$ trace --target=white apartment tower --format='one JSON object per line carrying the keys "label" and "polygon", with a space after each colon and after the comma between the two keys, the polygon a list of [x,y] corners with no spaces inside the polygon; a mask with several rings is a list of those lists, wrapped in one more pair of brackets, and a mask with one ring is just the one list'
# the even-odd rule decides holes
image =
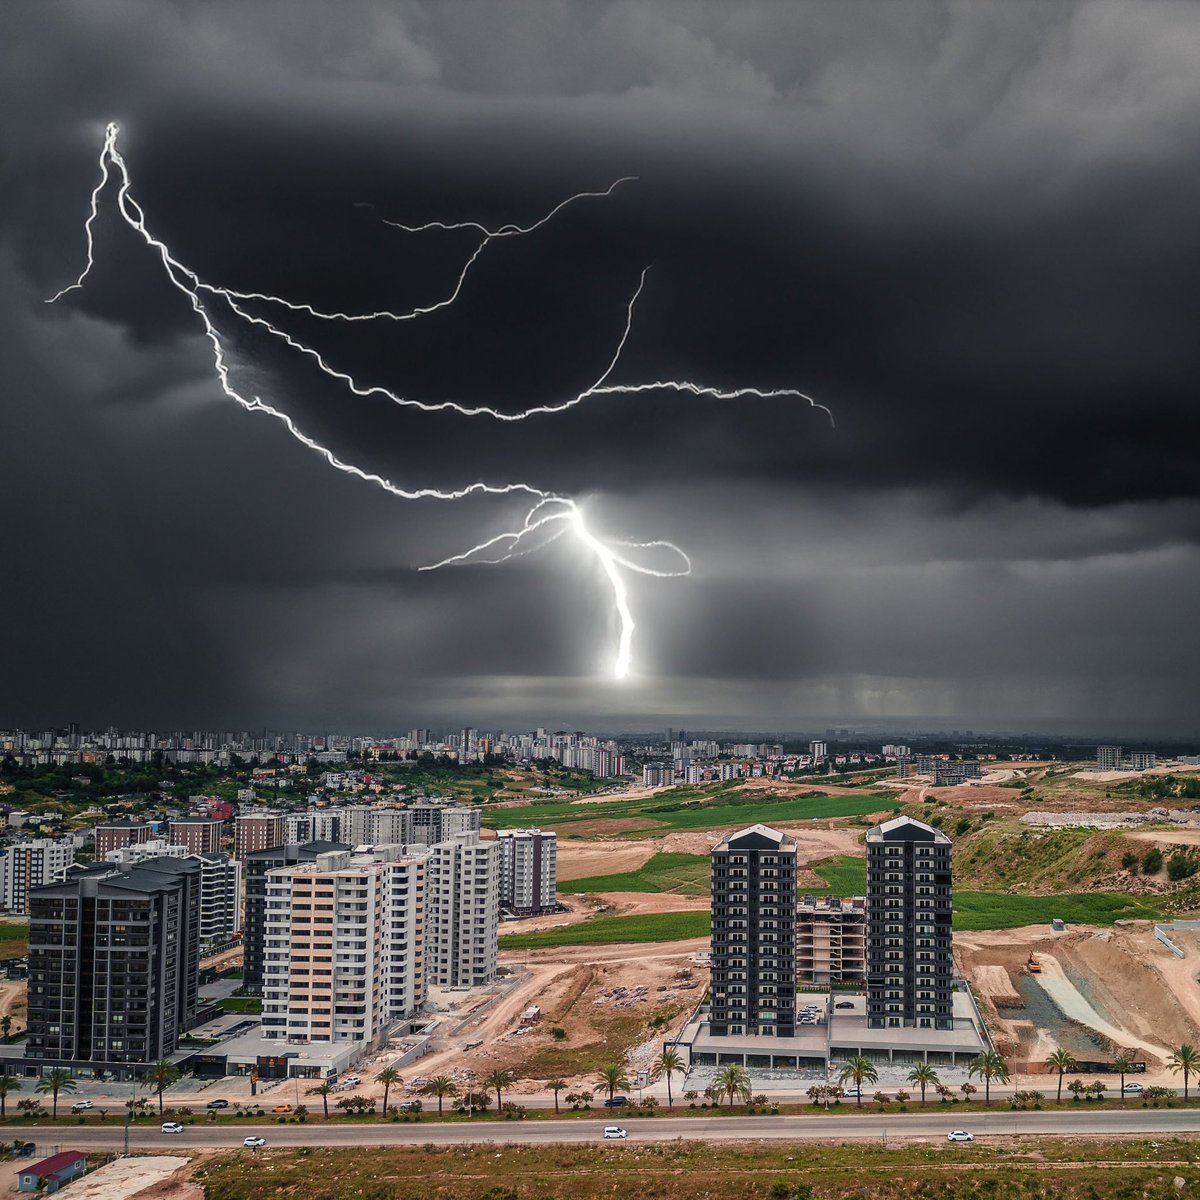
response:
{"label": "white apartment tower", "polygon": [[425,858],[405,855],[400,846],[377,846],[359,852],[344,850],[319,854],[315,861],[275,868],[267,873],[263,977],[263,1035],[294,1044],[317,1042],[358,1042],[371,1049],[384,1043],[396,1021],[412,1016],[426,998],[423,964]]}
{"label": "white apartment tower", "polygon": [[488,984],[495,978],[500,885],[500,856],[498,842],[482,842],[478,832],[469,831],[433,846],[428,860],[426,952],[428,981],[443,987],[470,987]]}
{"label": "white apartment tower", "polygon": [[31,889],[62,881],[67,868],[74,862],[74,846],[70,839],[39,838],[16,843],[7,847],[0,856],[0,903],[6,911],[25,913],[29,912],[29,893]]}
{"label": "white apartment tower", "polygon": [[557,906],[556,887],[556,833],[533,829],[500,831],[497,836],[500,858],[500,905],[502,909],[520,916],[538,915],[555,911]]}

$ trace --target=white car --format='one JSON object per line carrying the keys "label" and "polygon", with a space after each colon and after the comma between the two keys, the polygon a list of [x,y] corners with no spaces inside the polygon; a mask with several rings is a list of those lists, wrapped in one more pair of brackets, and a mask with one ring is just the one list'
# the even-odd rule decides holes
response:
{"label": "white car", "polygon": [[603,1135],[603,1139],[627,1139],[627,1132],[624,1128],[617,1126],[609,1126],[604,1128]]}
{"label": "white car", "polygon": [[355,1086],[360,1085],[362,1081],[360,1076],[355,1075],[348,1075],[341,1081],[348,1086]]}
{"label": "white car", "polygon": [[71,1113],[81,1113],[89,1110],[94,1107],[94,1102],[85,1099],[72,1104],[71,1109]]}
{"label": "white car", "polygon": [[1124,1093],[1135,1094],[1141,1094],[1144,1090],[1143,1085],[1135,1082],[1131,1082],[1125,1084],[1122,1090]]}
{"label": "white car", "polygon": [[947,1137],[949,1142],[974,1142],[974,1134],[964,1130],[953,1130],[948,1133]]}
{"label": "white car", "polygon": [[253,1136],[247,1136],[244,1140],[243,1145],[250,1148],[255,1149],[263,1147],[266,1143],[264,1137],[251,1135]]}
{"label": "white car", "polygon": [[179,1122],[171,1121],[162,1123],[161,1128],[161,1134],[182,1134],[185,1130],[185,1126]]}

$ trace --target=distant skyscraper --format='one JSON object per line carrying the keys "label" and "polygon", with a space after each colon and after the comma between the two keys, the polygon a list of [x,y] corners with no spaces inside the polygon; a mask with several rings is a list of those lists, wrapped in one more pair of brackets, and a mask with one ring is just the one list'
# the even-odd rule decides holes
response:
{"label": "distant skyscraper", "polygon": [[10,844],[0,855],[0,902],[7,911],[23,913],[29,912],[29,898],[33,889],[62,879],[66,870],[74,861],[74,844],[68,839],[39,838]]}
{"label": "distant skyscraper", "polygon": [[867,947],[868,1027],[912,1026],[953,1029],[952,874],[950,839],[941,831],[908,817],[899,817],[874,828],[866,833],[868,942]]}
{"label": "distant skyscraper", "polygon": [[285,828],[283,815],[275,812],[256,812],[237,815],[235,819],[235,856],[243,860],[249,855],[255,852],[280,846],[284,843]]}
{"label": "distant skyscraper", "polygon": [[115,820],[97,825],[95,832],[95,856],[98,861],[103,861],[110,851],[149,841],[154,835],[149,823],[126,820]]}
{"label": "distant skyscraper", "polygon": [[499,848],[495,841],[481,842],[478,832],[468,832],[433,846],[428,861],[427,878],[426,931],[427,975],[429,982],[446,987],[471,987],[489,983],[495,978],[499,913]]}
{"label": "distant skyscraper", "polygon": [[169,823],[170,843],[185,846],[190,854],[199,854],[221,851],[223,823],[219,818],[190,816],[173,820]]}
{"label": "distant skyscraper", "polygon": [[828,747],[826,741],[815,740],[810,742],[810,754],[814,760],[823,759],[828,756]]}
{"label": "distant skyscraper", "polygon": [[1117,746],[1097,746],[1096,756],[1097,769],[1101,771],[1120,771],[1122,762],[1121,748]]}
{"label": "distant skyscraper", "polygon": [[796,993],[796,840],[760,823],[727,836],[712,850],[712,993],[710,1032],[715,1036],[746,1035],[794,1036]]}
{"label": "distant skyscraper", "polygon": [[554,912],[557,906],[556,885],[556,834],[535,829],[521,830],[502,830],[497,835],[500,857],[500,903],[502,908],[521,916]]}

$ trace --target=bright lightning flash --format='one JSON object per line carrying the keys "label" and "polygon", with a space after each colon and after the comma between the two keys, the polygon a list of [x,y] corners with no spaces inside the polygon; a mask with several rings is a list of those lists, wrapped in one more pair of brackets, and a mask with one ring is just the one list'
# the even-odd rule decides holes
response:
{"label": "bright lightning flash", "polygon": [[[599,537],[588,526],[578,501],[521,481],[496,484],[478,480],[452,489],[406,488],[344,460],[302,430],[289,415],[259,398],[241,394],[232,382],[226,350],[206,303],[221,301],[234,316],[283,341],[356,396],[382,396],[398,406],[509,422],[563,412],[594,396],[669,391],[720,400],[787,397],[799,399],[833,419],[829,409],[794,389],[719,389],[685,380],[624,384],[610,383],[631,331],[635,307],[646,283],[645,270],[626,308],[625,318],[614,353],[596,381],[578,394],[558,402],[509,412],[451,401],[431,402],[401,395],[379,385],[362,385],[347,373],[331,366],[318,351],[262,317],[249,312],[237,302],[262,303],[330,322],[408,321],[453,305],[484,249],[496,239],[531,235],[569,205],[581,199],[606,197],[632,177],[620,178],[603,191],[573,194],[530,225],[507,224],[492,230],[476,222],[407,224],[384,222],[407,233],[469,229],[483,237],[465,263],[450,294],[437,302],[405,312],[326,312],[307,304],[260,292],[240,291],[208,283],[173,256],[165,243],[150,233],[144,211],[132,195],[130,170],[117,147],[118,125],[109,123],[99,158],[100,177],[92,192],[85,226],[86,262],[78,278],[46,301],[51,304],[83,286],[94,265],[94,227],[101,199],[115,171],[119,181],[116,211],[158,257],[169,283],[187,297],[211,347],[215,374],[224,394],[247,411],[263,413],[280,422],[294,439],[323,458],[334,469],[354,476],[400,499],[453,501],[476,495],[525,494],[535,500],[517,529],[498,534],[465,551],[419,569],[424,571],[471,563],[499,564],[545,548],[568,532],[593,556],[609,585],[619,631],[614,670],[616,679],[625,679],[631,670],[634,623],[624,571],[663,579],[689,575],[693,565],[684,550],[668,541],[614,542]],[[647,566],[619,550],[669,553],[678,564],[674,570]]]}

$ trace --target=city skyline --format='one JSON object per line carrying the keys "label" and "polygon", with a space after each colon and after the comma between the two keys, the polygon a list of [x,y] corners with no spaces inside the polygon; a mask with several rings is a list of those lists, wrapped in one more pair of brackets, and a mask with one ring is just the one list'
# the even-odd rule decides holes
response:
{"label": "city skyline", "polygon": [[[416,721],[514,727],[812,729],[846,722],[884,731],[961,727],[1135,738],[1194,734],[1200,506],[1190,289],[1200,258],[1194,47],[1200,12],[1168,4],[1005,6],[750,5],[736,18],[723,5],[469,6],[305,5],[280,39],[280,5],[145,7],[113,3],[6,6],[1,95],[19,118],[3,130],[8,213],[0,226],[0,308],[11,356],[0,461],[13,583],[0,589],[7,653],[0,726],[87,722],[381,729]],[[605,394],[567,413],[510,424],[409,412],[334,390],[268,337],[235,342],[241,377],[349,458],[414,487],[524,478],[578,499],[604,538],[667,539],[692,556],[691,578],[630,580],[635,656],[629,680],[609,679],[616,627],[597,561],[564,542],[510,564],[419,574],[416,568],[511,528],[520,506],[398,504],[328,470],[278,429],[223,402],[192,315],[110,203],[96,225],[96,268],[83,290],[45,305],[83,266],[83,221],[107,122],[115,121],[150,220],[203,276],[347,310],[412,305],[444,293],[474,245],[457,232],[405,235],[384,222],[533,223],[566,197],[637,179],[566,209],[537,233],[488,247],[453,310],[375,334],[298,319],[293,331],[365,379],[429,398],[518,409],[571,397],[601,375],[644,269],[649,268],[616,381],[697,378],[715,387],[797,388],[831,408],[837,426],[795,400]]]}

